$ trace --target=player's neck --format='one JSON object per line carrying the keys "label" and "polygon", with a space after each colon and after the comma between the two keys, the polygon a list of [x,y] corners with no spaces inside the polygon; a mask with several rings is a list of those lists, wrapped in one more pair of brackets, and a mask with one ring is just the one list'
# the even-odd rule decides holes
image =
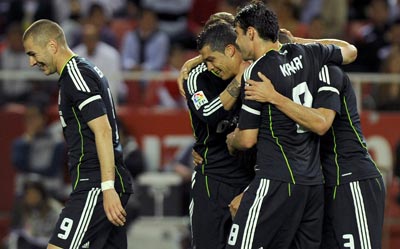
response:
{"label": "player's neck", "polygon": [[280,47],[280,45],[278,41],[274,42],[269,41],[261,40],[258,45],[255,46],[255,52],[256,60],[270,51],[273,50],[279,51]]}
{"label": "player's neck", "polygon": [[61,50],[59,55],[56,57],[58,58],[57,63],[57,72],[59,75],[61,74],[64,67],[69,60],[75,55],[72,50],[71,50],[68,48]]}

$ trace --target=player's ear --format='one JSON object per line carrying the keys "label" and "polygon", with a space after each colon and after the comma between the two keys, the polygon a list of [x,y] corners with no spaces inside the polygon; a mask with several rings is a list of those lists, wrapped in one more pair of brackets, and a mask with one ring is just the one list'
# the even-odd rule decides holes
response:
{"label": "player's ear", "polygon": [[56,53],[58,49],[58,45],[54,40],[50,40],[47,45],[48,49],[54,54]]}
{"label": "player's ear", "polygon": [[225,52],[224,50],[225,55],[227,55],[229,57],[233,57],[233,56],[235,53],[235,46],[231,44],[228,44],[225,48]]}
{"label": "player's ear", "polygon": [[248,27],[246,33],[246,35],[250,38],[248,39],[253,40],[254,38],[255,33],[255,29],[252,27]]}

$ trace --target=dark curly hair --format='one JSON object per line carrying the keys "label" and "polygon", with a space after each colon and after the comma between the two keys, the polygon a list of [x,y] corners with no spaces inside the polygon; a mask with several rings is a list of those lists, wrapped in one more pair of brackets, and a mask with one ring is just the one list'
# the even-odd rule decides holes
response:
{"label": "dark curly hair", "polygon": [[226,46],[230,44],[236,46],[236,34],[234,29],[232,25],[224,21],[220,21],[207,26],[204,29],[197,38],[197,49],[200,50],[204,47],[208,45],[211,49],[213,51],[223,52]]}
{"label": "dark curly hair", "polygon": [[269,40],[275,43],[278,39],[278,35],[279,29],[278,19],[276,15],[272,10],[268,9],[264,3],[260,1],[254,1],[239,10],[235,18],[235,26],[239,26],[242,30],[246,31],[248,27],[252,27],[256,29],[260,37],[265,40]]}

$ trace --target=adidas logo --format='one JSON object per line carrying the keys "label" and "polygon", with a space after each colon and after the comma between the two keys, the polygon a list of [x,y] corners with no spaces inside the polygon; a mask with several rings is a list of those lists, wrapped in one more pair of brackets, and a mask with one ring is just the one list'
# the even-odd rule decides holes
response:
{"label": "adidas logo", "polygon": [[90,242],[89,241],[85,243],[82,247],[83,248],[89,248]]}

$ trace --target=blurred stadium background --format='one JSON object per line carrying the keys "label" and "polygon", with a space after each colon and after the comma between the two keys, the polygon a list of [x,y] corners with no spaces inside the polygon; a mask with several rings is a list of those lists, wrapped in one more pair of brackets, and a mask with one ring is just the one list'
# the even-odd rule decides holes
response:
{"label": "blurred stadium background", "polygon": [[[173,165],[182,152],[194,141],[185,102],[179,92],[175,82],[183,62],[197,54],[195,38],[208,16],[217,11],[226,11],[234,14],[237,7],[247,2],[241,0],[44,0],[0,0],[0,156],[1,160],[0,183],[0,240],[6,237],[10,230],[15,194],[15,177],[18,173],[11,161],[11,146],[13,141],[24,132],[24,113],[33,95],[45,100],[49,122],[58,125],[57,96],[57,76],[45,77],[38,71],[29,69],[28,60],[20,44],[20,38],[25,27],[38,18],[48,18],[59,22],[66,31],[71,47],[88,54],[88,59],[99,60],[100,66],[115,87],[118,116],[130,135],[134,136],[145,161],[145,169],[136,178],[139,207],[134,222],[130,225],[128,235],[131,248],[188,248],[188,220],[185,208],[183,177],[174,170]],[[294,35],[313,38],[334,38],[343,39],[356,45],[359,50],[359,56],[355,63],[344,68],[351,78],[358,97],[362,126],[369,150],[385,178],[387,197],[382,249],[400,249],[400,172],[400,100],[400,1],[386,0],[272,0],[266,2],[277,12],[281,27],[289,29]],[[144,54],[138,59],[130,58],[128,50],[136,48],[127,42],[127,37],[138,30],[151,33],[161,32],[168,38],[166,43],[160,44],[166,48]],[[69,181],[66,165],[60,165],[64,173],[63,178],[67,193]],[[113,57],[98,47],[100,43],[112,48]],[[151,35],[140,38],[140,46],[151,43]],[[157,67],[152,59],[163,56],[164,60]],[[96,33],[90,33],[89,25],[95,26]],[[135,53],[146,50],[139,48]]]}

